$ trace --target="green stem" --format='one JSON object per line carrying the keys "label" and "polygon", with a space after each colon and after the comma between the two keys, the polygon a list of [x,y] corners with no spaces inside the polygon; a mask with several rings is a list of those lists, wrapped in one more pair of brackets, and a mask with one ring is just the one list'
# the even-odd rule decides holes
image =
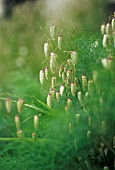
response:
{"label": "green stem", "polygon": [[31,138],[0,138],[0,141],[21,141],[34,142],[34,141],[37,142],[52,142],[53,140],[53,142],[57,140],[49,139],[42,139],[38,138],[35,140]]}
{"label": "green stem", "polygon": [[[24,104],[25,106],[32,109],[40,112],[43,113],[50,115],[54,115],[50,113],[52,112],[47,111],[32,105],[26,104]],[[6,98],[2,98],[0,97],[1,100],[6,100]],[[17,101],[13,100],[12,101],[13,103],[17,103]]]}

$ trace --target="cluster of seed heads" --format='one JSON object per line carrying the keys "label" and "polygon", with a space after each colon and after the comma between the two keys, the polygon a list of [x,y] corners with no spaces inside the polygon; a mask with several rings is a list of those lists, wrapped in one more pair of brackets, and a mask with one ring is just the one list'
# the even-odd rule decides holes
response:
{"label": "cluster of seed heads", "polygon": [[107,23],[106,25],[104,24],[101,25],[101,32],[103,36],[103,47],[108,48],[109,44],[113,44],[114,48],[115,46],[115,12],[113,16],[113,17],[111,21],[112,22]]}
{"label": "cluster of seed heads", "polygon": [[[21,121],[21,114],[23,111],[25,103],[25,100],[21,98],[19,98],[17,102],[17,108],[18,114],[16,114],[14,119],[17,133],[17,137],[19,138],[23,138],[24,136],[24,132],[21,127],[22,122]],[[12,111],[13,102],[11,98],[6,98],[5,104],[7,113],[11,113]],[[33,118],[33,124],[35,131],[38,130],[39,122],[39,117],[42,115],[40,114],[36,114],[38,115],[34,115]],[[37,135],[34,131],[32,134],[32,138],[34,139],[37,138]]]}

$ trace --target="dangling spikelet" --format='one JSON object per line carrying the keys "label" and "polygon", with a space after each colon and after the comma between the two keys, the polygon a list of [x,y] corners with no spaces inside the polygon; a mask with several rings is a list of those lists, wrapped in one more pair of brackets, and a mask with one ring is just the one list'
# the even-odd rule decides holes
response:
{"label": "dangling spikelet", "polygon": [[112,32],[111,25],[108,23],[107,22],[106,29],[106,33],[108,37],[110,37]]}
{"label": "dangling spikelet", "polygon": [[12,99],[10,98],[6,98],[5,104],[7,113],[11,113],[12,107]]}
{"label": "dangling spikelet", "polygon": [[105,24],[102,24],[101,27],[101,32],[103,36],[105,33],[105,28],[106,28]]}
{"label": "dangling spikelet", "polygon": [[40,70],[40,74],[39,79],[40,77],[40,82],[43,86],[44,82],[45,74],[44,75],[44,70]]}
{"label": "dangling spikelet", "polygon": [[55,40],[56,33],[57,31],[57,27],[55,25],[51,25],[53,26],[50,26],[50,35],[53,41],[54,40]]}
{"label": "dangling spikelet", "polygon": [[92,132],[91,131],[87,131],[87,140],[91,140],[92,136]]}
{"label": "dangling spikelet", "polygon": [[46,58],[49,57],[50,47],[49,43],[45,43],[44,46],[44,54]]}
{"label": "dangling spikelet", "polygon": [[38,129],[39,119],[39,115],[34,115],[34,127],[36,131]]}
{"label": "dangling spikelet", "polygon": [[85,75],[82,75],[82,85],[84,92],[87,88],[87,79]]}
{"label": "dangling spikelet", "polygon": [[69,108],[67,104],[65,107],[65,111],[67,115],[68,114]]}
{"label": "dangling spikelet", "polygon": [[62,96],[64,92],[65,86],[64,88],[64,84],[63,83],[60,87],[60,95]]}
{"label": "dangling spikelet", "polygon": [[72,134],[73,130],[73,124],[71,123],[69,123],[69,133]]}
{"label": "dangling spikelet", "polygon": [[56,98],[59,103],[60,99],[60,91],[56,92]]}
{"label": "dangling spikelet", "polygon": [[105,165],[104,170],[110,170],[108,166],[106,166]]}
{"label": "dangling spikelet", "polygon": [[103,39],[103,47],[106,48],[108,43],[108,38],[107,34],[104,34]]}
{"label": "dangling spikelet", "polygon": [[37,135],[34,131],[32,134],[32,138],[35,142],[37,139]]}
{"label": "dangling spikelet", "polygon": [[67,105],[69,108],[72,104],[72,100],[73,99],[69,98],[67,100]]}
{"label": "dangling spikelet", "polygon": [[72,82],[71,85],[71,92],[73,96],[75,96],[77,88],[77,86],[75,82]]}
{"label": "dangling spikelet", "polygon": [[78,99],[81,105],[83,104],[83,96],[81,91],[79,91],[77,95],[78,97]]}
{"label": "dangling spikelet", "polygon": [[20,122],[20,117],[21,116],[17,115],[15,117],[15,123],[17,131],[20,130],[21,125]]}
{"label": "dangling spikelet", "polygon": [[48,81],[49,69],[47,66],[45,69],[45,76]]}
{"label": "dangling spikelet", "polygon": [[78,57],[78,53],[76,51],[72,51],[71,54],[72,63],[73,65],[77,64]]}
{"label": "dangling spikelet", "polygon": [[52,97],[52,101],[54,99],[56,90],[54,89],[56,88],[51,88],[50,93]]}
{"label": "dangling spikelet", "polygon": [[18,98],[17,107],[18,113],[22,113],[24,106],[25,102],[26,101],[20,98],[19,100]]}
{"label": "dangling spikelet", "polygon": [[115,30],[115,18],[113,18],[111,22],[112,29],[113,33]]}
{"label": "dangling spikelet", "polygon": [[62,47],[62,36],[58,36],[58,48],[61,49]]}
{"label": "dangling spikelet", "polygon": [[56,77],[52,77],[52,81],[51,82],[53,88],[56,84]]}
{"label": "dangling spikelet", "polygon": [[47,107],[48,105],[51,109],[52,105],[52,96],[50,92],[47,97]]}
{"label": "dangling spikelet", "polygon": [[50,68],[53,75],[56,71],[57,67],[57,55],[55,53],[51,52],[50,59]]}
{"label": "dangling spikelet", "polygon": [[67,77],[71,82],[72,78],[72,71],[70,70],[68,70],[66,74],[67,74]]}

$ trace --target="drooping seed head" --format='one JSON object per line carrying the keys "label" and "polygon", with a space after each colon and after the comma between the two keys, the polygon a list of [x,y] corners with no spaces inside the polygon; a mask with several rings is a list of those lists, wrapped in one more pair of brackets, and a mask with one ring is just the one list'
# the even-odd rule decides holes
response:
{"label": "drooping seed head", "polygon": [[106,48],[108,44],[108,38],[107,34],[104,34],[103,39],[103,47]]}
{"label": "drooping seed head", "polygon": [[52,87],[54,87],[56,83],[56,77],[52,77],[52,82],[51,80]]}
{"label": "drooping seed head", "polygon": [[56,98],[59,103],[60,99],[60,91],[56,92]]}
{"label": "drooping seed head", "polygon": [[58,36],[58,48],[61,49],[62,47],[62,36]]}
{"label": "drooping seed head", "polygon": [[113,33],[115,30],[115,18],[113,18],[111,22],[112,29]]}
{"label": "drooping seed head", "polygon": [[44,46],[44,54],[47,59],[48,55],[49,57],[50,47],[49,43],[45,43]]}
{"label": "drooping seed head", "polygon": [[64,84],[63,83],[60,87],[60,95],[62,96],[64,92],[65,86],[64,88]]}
{"label": "drooping seed head", "polygon": [[22,113],[24,107],[25,101],[24,99],[20,98],[19,98],[17,103],[17,107],[18,113]]}
{"label": "drooping seed head", "polygon": [[107,24],[106,27],[106,33],[109,37],[110,36],[112,32],[111,26],[108,22]]}
{"label": "drooping seed head", "polygon": [[37,135],[34,131],[32,134],[32,138],[35,142],[37,138]]}
{"label": "drooping seed head", "polygon": [[73,124],[71,123],[69,123],[69,133],[72,134],[73,130]]}
{"label": "drooping seed head", "polygon": [[12,99],[10,98],[6,98],[5,104],[7,113],[11,113],[12,107]]}
{"label": "drooping seed head", "polygon": [[105,33],[105,28],[106,28],[105,24],[102,24],[101,27],[101,32],[103,36]]}
{"label": "drooping seed head", "polygon": [[68,115],[69,108],[67,104],[65,107],[65,111]]}
{"label": "drooping seed head", "polygon": [[71,92],[73,96],[75,96],[77,88],[77,86],[75,82],[72,82],[71,85]]}
{"label": "drooping seed head", "polygon": [[40,70],[40,74],[39,79],[40,77],[40,82],[43,86],[45,77],[44,70]]}
{"label": "drooping seed head", "polygon": [[47,97],[47,107],[48,105],[51,109],[52,105],[52,96],[50,92]]}
{"label": "drooping seed head", "polygon": [[67,77],[71,82],[72,78],[72,72],[73,71],[69,70],[67,72]]}
{"label": "drooping seed head", "polygon": [[52,95],[52,101],[54,99],[56,91],[55,88],[51,88],[50,91],[51,97]]}
{"label": "drooping seed head", "polygon": [[81,105],[83,104],[83,99],[84,101],[83,96],[81,91],[80,91],[77,93],[78,99]]}
{"label": "drooping seed head", "polygon": [[39,119],[39,115],[34,115],[34,127],[36,131],[38,129]]}
{"label": "drooping seed head", "polygon": [[58,62],[57,64],[57,57],[58,57],[55,53],[51,52],[50,59],[50,69],[53,75],[56,71],[57,67]]}
{"label": "drooping seed head", "polygon": [[47,66],[45,69],[45,76],[48,81],[49,72],[49,68]]}
{"label": "drooping seed head", "polygon": [[84,92],[87,88],[87,79],[85,75],[82,75],[82,85]]}
{"label": "drooping seed head", "polygon": [[15,117],[15,123],[17,131],[20,130],[21,125],[20,121],[20,117],[21,116],[17,115]]}
{"label": "drooping seed head", "polygon": [[57,27],[55,25],[51,25],[53,26],[50,26],[50,35],[53,41],[54,40],[55,40],[56,33],[57,31]]}
{"label": "drooping seed head", "polygon": [[78,58],[78,53],[76,51],[72,51],[71,54],[72,63],[73,65],[77,64]]}
{"label": "drooping seed head", "polygon": [[92,136],[92,132],[91,131],[87,131],[87,140],[91,140]]}
{"label": "drooping seed head", "polygon": [[108,166],[106,166],[105,165],[104,170],[110,170]]}
{"label": "drooping seed head", "polygon": [[73,99],[69,98],[68,97],[67,102],[68,107],[70,107],[72,104],[72,100]]}

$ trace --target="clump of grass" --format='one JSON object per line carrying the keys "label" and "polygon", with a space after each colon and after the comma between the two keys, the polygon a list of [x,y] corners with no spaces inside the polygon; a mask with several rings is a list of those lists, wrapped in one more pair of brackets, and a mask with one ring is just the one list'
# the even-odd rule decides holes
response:
{"label": "clump of grass", "polygon": [[[37,167],[40,169],[73,169],[85,169],[89,170],[94,169],[114,169],[115,139],[114,125],[115,123],[114,109],[115,89],[114,87],[115,77],[114,39],[115,37],[114,33],[115,29],[114,15],[109,25],[107,24],[102,32],[104,36],[100,34],[96,35],[91,34],[87,35],[82,32],[73,37],[69,43],[69,49],[64,49],[63,43],[64,41],[62,32],[57,30],[56,26],[52,25],[50,28],[51,39],[50,36],[44,45],[44,53],[45,59],[42,64],[43,67],[39,74],[40,82],[44,88],[41,87],[41,94],[46,87],[46,96],[43,101],[37,96],[32,97],[33,104],[25,104],[23,99],[19,99],[17,103],[15,100],[7,99],[6,104],[8,112],[11,112],[11,101],[18,104],[18,110],[11,116],[11,120],[13,128],[13,133],[12,138],[0,138],[4,146],[6,146],[3,141],[11,140],[16,141],[13,143],[15,149],[10,148],[10,142],[7,147],[6,153],[9,153],[13,158],[6,156],[4,148],[1,154],[5,163],[6,160],[18,167],[23,166],[25,170],[26,168],[31,169]],[[15,163],[15,158],[19,158],[20,165]],[[31,112],[22,107],[22,106],[33,109]],[[28,164],[25,164],[25,160],[29,160]],[[6,165],[1,164],[3,169]],[[18,141],[21,145],[16,145]],[[23,159],[24,160],[19,156],[23,155]],[[9,116],[6,120],[10,120]],[[5,123],[9,126],[9,122]],[[17,149],[18,153],[15,153]],[[17,132],[17,138],[16,135],[16,130]]]}

